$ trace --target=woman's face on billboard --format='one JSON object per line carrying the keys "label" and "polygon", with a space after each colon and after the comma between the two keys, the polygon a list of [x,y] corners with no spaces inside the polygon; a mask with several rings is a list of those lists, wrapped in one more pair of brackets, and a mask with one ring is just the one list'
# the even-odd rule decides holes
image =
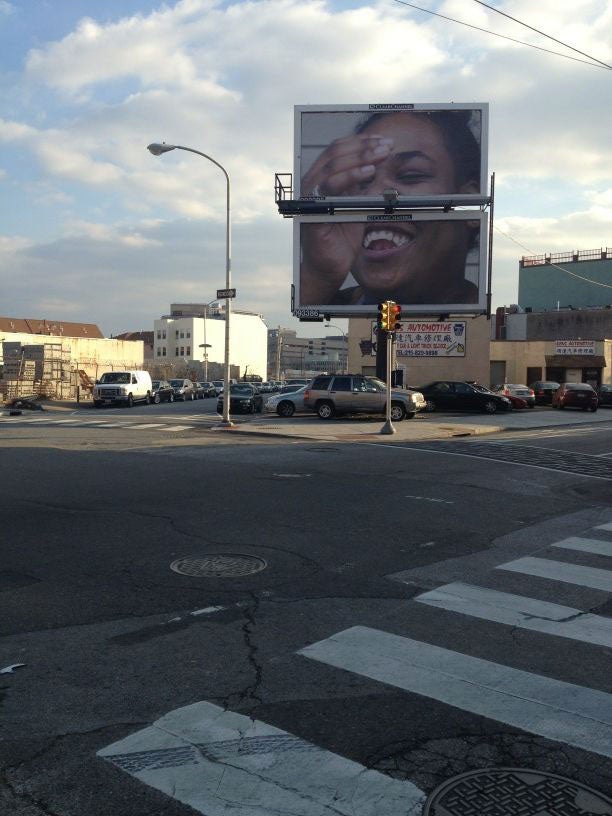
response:
{"label": "woman's face on billboard", "polygon": [[428,194],[478,193],[478,180],[473,180],[458,185],[456,168],[440,128],[425,115],[412,113],[398,112],[378,118],[363,129],[359,135],[371,144],[374,137],[380,139],[380,146],[388,150],[377,163],[371,165],[371,174],[346,190],[346,195],[379,195],[386,189],[396,189],[400,195],[409,196]]}
{"label": "woman's face on billboard", "polygon": [[386,221],[352,224],[345,234],[352,245],[354,260],[351,270],[355,279],[364,291],[375,298],[383,299],[391,296],[408,303],[417,293],[430,292],[433,302],[442,297],[444,302],[446,292],[455,287],[464,279],[466,258],[470,235],[469,228],[465,221],[432,220],[428,221]]}

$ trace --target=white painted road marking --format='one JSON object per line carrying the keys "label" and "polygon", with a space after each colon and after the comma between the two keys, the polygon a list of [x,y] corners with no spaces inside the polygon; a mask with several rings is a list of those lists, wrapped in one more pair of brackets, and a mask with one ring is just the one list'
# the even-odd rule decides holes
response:
{"label": "white painted road marking", "polygon": [[602,540],[577,537],[569,537],[550,546],[566,549],[607,556],[612,556],[612,541],[606,541]]}
{"label": "white painted road marking", "polygon": [[501,569],[521,573],[552,580],[579,585],[612,593],[612,571],[541,558],[531,557],[525,557],[498,566],[497,569]]}
{"label": "white painted road marking", "polygon": [[372,679],[538,735],[612,758],[612,695],[516,669],[396,635],[364,627],[353,627],[303,649],[298,654]]}
{"label": "white painted road marking", "polygon": [[190,425],[184,426],[186,425],[176,425],[178,426],[166,427],[160,428],[161,431],[177,432],[180,431],[191,429],[194,427]]}
{"label": "white painted road marking", "polygon": [[477,586],[454,582],[417,596],[414,600],[434,607],[516,627],[612,648],[612,618],[600,616],[569,607]]}
{"label": "white painted road marking", "polygon": [[263,722],[240,715],[206,702],[199,702],[171,712],[149,727],[103,749],[97,754],[141,781],[209,816],[268,816],[275,814],[298,816],[416,816],[421,815],[426,795],[410,782],[397,780],[346,759]]}
{"label": "white painted road marking", "polygon": [[605,523],[597,526],[595,529],[600,529],[610,531],[612,531],[612,522],[608,522],[610,523]]}

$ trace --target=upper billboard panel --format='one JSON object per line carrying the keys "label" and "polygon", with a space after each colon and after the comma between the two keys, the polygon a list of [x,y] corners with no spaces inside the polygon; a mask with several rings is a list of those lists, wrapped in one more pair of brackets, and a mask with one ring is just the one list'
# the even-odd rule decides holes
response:
{"label": "upper billboard panel", "polygon": [[488,107],[487,103],[459,104],[384,104],[329,106],[295,106],[294,194],[296,198],[318,199],[350,206],[351,202],[370,200],[375,207],[385,201],[384,194],[398,193],[393,203],[416,206],[420,203],[479,203],[488,196],[487,167]]}
{"label": "upper billboard panel", "polygon": [[294,311],[341,316],[376,314],[376,303],[389,299],[402,304],[402,312],[421,315],[447,313],[484,313],[486,306],[487,214],[479,210],[446,212],[421,212],[392,215],[371,213],[300,217],[294,219]]}

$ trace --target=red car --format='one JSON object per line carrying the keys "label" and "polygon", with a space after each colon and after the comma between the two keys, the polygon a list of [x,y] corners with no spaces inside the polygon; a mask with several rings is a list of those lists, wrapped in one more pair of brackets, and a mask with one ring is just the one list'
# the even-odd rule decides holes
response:
{"label": "red car", "polygon": [[552,397],[552,407],[562,409],[567,407],[580,408],[585,411],[588,410],[595,412],[598,406],[598,396],[594,389],[587,383],[563,383]]}
{"label": "red car", "polygon": [[503,392],[506,397],[510,400],[513,409],[525,409],[531,407],[526,400],[520,397],[514,395],[510,393]]}

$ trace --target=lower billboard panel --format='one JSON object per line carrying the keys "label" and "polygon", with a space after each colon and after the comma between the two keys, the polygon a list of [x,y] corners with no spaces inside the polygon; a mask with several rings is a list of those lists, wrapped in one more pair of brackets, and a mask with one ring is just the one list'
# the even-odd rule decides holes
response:
{"label": "lower billboard panel", "polygon": [[418,212],[395,215],[369,214],[307,217],[294,219],[294,260],[295,312],[310,310],[340,316],[373,314],[380,301],[392,300],[402,305],[402,313],[409,314],[461,313],[476,314],[486,312],[487,215],[482,211],[447,212]]}

